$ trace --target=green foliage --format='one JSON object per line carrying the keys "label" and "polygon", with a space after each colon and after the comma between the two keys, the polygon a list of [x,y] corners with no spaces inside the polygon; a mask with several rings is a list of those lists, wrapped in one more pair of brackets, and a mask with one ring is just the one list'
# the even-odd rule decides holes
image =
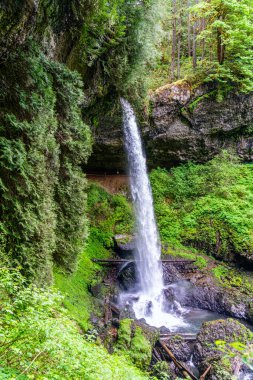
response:
{"label": "green foliage", "polygon": [[206,27],[199,37],[201,39],[205,39],[205,42],[211,46],[217,46],[218,52],[218,59],[216,63],[210,63],[208,73],[205,80],[216,80],[222,87],[234,84],[243,92],[249,92],[253,90],[252,82],[253,76],[252,64],[253,54],[251,37],[253,32],[253,19],[251,9],[253,4],[252,0],[242,0],[238,1],[234,0],[212,0],[210,1],[202,1],[197,5],[195,9],[200,17],[204,17],[206,21]]}
{"label": "green foliage", "polygon": [[89,291],[90,285],[100,281],[101,283],[101,276],[102,274],[100,266],[95,264],[90,260],[93,258],[108,258],[109,253],[99,241],[92,234],[88,239],[84,251],[79,256],[77,262],[77,267],[74,273],[68,274],[59,270],[59,268],[55,268],[54,275],[55,285],[64,295],[63,304],[68,310],[72,318],[77,321],[81,328],[85,331],[90,327],[90,316],[91,312],[99,313],[99,307]]}
{"label": "green foliage", "polygon": [[124,319],[120,321],[120,325],[118,330],[117,347],[118,349],[127,351],[128,350],[130,349],[132,334],[132,326],[133,320],[131,319]]}
{"label": "green foliage", "polygon": [[134,335],[131,342],[130,355],[131,359],[136,365],[138,367],[143,369],[148,367],[150,365],[152,354],[152,348],[150,343],[143,334],[142,330],[141,328],[137,326],[134,331]]}
{"label": "green foliage", "polygon": [[21,379],[31,378],[56,380],[60,379],[73,380],[80,379],[93,380],[97,379],[110,380],[133,380],[149,379],[148,377],[133,366],[127,358],[121,355],[110,355],[99,345],[86,341],[61,305],[62,296],[52,289],[40,289],[33,286],[27,287],[23,286],[25,281],[17,271],[0,270],[0,283],[1,313],[0,334],[1,346],[0,350],[1,366],[0,373],[5,375],[0,378],[13,379],[14,375]]}
{"label": "green foliage", "polygon": [[240,164],[236,158],[224,152],[205,165],[187,164],[174,169],[169,173],[161,169],[154,170],[151,174],[151,179],[155,201],[155,207],[160,233],[163,241],[173,245],[187,244],[203,250],[225,260],[232,260],[252,256],[253,244],[253,233],[252,210],[253,193],[252,178],[253,174],[251,166]]}
{"label": "green foliage", "polygon": [[120,321],[120,326],[118,330],[118,337],[116,347],[116,352],[120,351],[128,355],[132,362],[138,367],[143,369],[148,367],[150,363],[152,354],[152,348],[150,343],[144,335],[141,327],[134,325],[133,320],[129,319],[125,319]]}
{"label": "green foliage", "polygon": [[253,282],[252,278],[241,271],[235,269],[230,267],[227,265],[222,264],[215,267],[212,271],[215,277],[218,281],[221,286],[232,288],[237,288],[246,293],[250,295],[252,294],[253,290]]}
{"label": "green foliage", "polygon": [[171,378],[169,374],[170,370],[168,362],[164,361],[158,361],[152,368],[154,375],[156,375],[159,380],[170,380]]}
{"label": "green foliage", "polygon": [[195,262],[194,264],[200,269],[206,268],[207,266],[207,259],[203,256],[205,256],[203,252],[199,252],[199,251],[193,248],[187,248],[182,246],[176,247],[178,246],[174,246],[173,248],[166,246],[165,246],[162,251],[165,254],[188,260],[194,260]]}
{"label": "green foliage", "polygon": [[96,240],[106,247],[112,247],[113,243],[113,236],[116,234],[124,234],[131,233],[133,229],[133,225],[134,221],[132,209],[129,203],[124,196],[119,194],[113,195],[107,193],[104,189],[99,186],[94,184],[90,184],[88,190],[88,214],[91,228],[89,229],[94,241]]}
{"label": "green foliage", "polygon": [[86,66],[86,72],[100,71],[100,79],[96,86],[104,92],[106,89],[104,84],[107,83],[116,87],[121,93],[128,90],[143,90],[142,84],[145,79],[147,71],[147,63],[151,65],[159,54],[158,46],[161,34],[161,23],[164,13],[165,2],[162,0],[156,1],[150,0],[143,2],[116,0],[109,1],[99,0],[90,14],[89,20],[85,20],[78,48],[81,56],[79,60],[84,67]]}
{"label": "green foliage", "polygon": [[91,325],[89,320],[91,312],[98,314],[100,309],[89,290],[90,286],[101,282],[101,277],[103,274],[103,269],[99,265],[92,262],[91,258],[107,258],[113,245],[113,236],[120,233],[131,232],[133,225],[133,220],[132,209],[124,196],[120,195],[111,195],[99,186],[89,182],[87,189],[87,212],[89,219],[89,236],[81,254],[79,254],[77,261],[77,269],[72,273],[68,274],[56,265],[54,272],[55,285],[64,295],[63,305],[69,310],[72,317],[76,320],[84,331]]}
{"label": "green foliage", "polygon": [[81,84],[79,76],[60,65],[50,61],[40,54],[33,44],[29,44],[11,53],[1,69],[0,81],[3,86],[1,97],[0,122],[0,138],[1,154],[0,158],[1,178],[0,187],[1,207],[1,257],[12,266],[21,266],[26,276],[40,283],[51,281],[53,258],[66,268],[73,269],[76,257],[83,246],[86,233],[85,206],[85,180],[80,164],[85,163],[90,151],[90,137],[88,129],[81,120],[79,107],[82,100]]}

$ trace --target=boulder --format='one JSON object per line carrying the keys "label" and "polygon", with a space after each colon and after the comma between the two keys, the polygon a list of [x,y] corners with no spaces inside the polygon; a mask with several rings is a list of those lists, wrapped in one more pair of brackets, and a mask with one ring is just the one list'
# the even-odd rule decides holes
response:
{"label": "boulder", "polygon": [[114,241],[114,249],[117,254],[121,257],[125,259],[133,259],[134,250],[135,248],[135,244],[134,237],[130,235],[124,234],[118,234],[120,235],[115,235],[113,239]]}
{"label": "boulder", "polygon": [[212,368],[207,378],[209,380],[221,380],[219,379],[230,380],[235,375],[239,373],[242,363],[235,349],[231,348],[228,344],[231,343],[239,342],[246,345],[253,343],[253,336],[252,332],[239,322],[233,319],[228,319],[226,320],[218,320],[204,323],[197,336],[197,339],[193,351],[193,360],[194,362],[202,372],[211,364]]}
{"label": "boulder", "polygon": [[137,282],[137,273],[136,266],[134,262],[130,262],[126,264],[124,264],[124,265],[119,272],[117,278],[119,282],[121,288],[126,291],[132,291],[136,289],[138,285]]}

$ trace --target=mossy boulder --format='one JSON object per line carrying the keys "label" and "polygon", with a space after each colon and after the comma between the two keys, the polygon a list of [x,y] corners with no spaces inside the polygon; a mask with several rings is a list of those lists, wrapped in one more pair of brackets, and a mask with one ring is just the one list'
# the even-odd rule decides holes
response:
{"label": "mossy boulder", "polygon": [[233,362],[238,361],[238,357],[236,347],[237,344],[241,344],[245,345],[252,344],[253,340],[253,334],[249,329],[234,319],[229,319],[225,320],[218,320],[204,323],[197,337],[196,343],[194,347],[193,356],[194,363],[201,369],[207,368],[211,363],[212,369],[208,377],[209,380],[227,379],[231,379],[234,374],[235,366],[238,369],[238,365]]}
{"label": "mossy boulder", "polygon": [[155,343],[157,339],[157,331],[155,335],[155,329],[135,321],[132,319],[125,319],[120,321],[120,325],[118,331],[118,336],[117,341],[115,347],[117,351],[121,351],[128,354],[131,360],[134,364],[140,368],[146,369],[150,364],[152,356],[152,347]]}

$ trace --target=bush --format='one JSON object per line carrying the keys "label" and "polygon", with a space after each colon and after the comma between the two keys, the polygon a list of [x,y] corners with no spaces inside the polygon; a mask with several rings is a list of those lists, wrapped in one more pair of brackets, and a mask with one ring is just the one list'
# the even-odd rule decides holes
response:
{"label": "bush", "polygon": [[74,380],[78,379],[93,380],[97,379],[110,380],[133,380],[149,379],[148,377],[133,366],[126,357],[117,355],[110,355],[99,345],[86,341],[84,336],[80,334],[74,322],[70,320],[66,311],[61,305],[62,295],[54,290],[49,288],[40,289],[33,286],[25,287],[25,279],[16,271],[11,271],[0,269],[0,297],[1,301],[0,320],[0,334],[1,346],[0,350],[1,364],[0,373],[5,375],[1,378],[11,379],[16,375],[21,379],[31,378],[55,380],[59,379]]}
{"label": "bush", "polygon": [[151,173],[151,179],[155,202],[155,207],[158,224],[162,240],[172,245],[179,246],[183,244],[190,245],[203,250],[225,260],[251,260],[253,253],[253,210],[252,206],[253,196],[253,171],[251,166],[240,164],[235,157],[226,152],[223,152],[204,166],[191,163],[172,169],[170,173],[158,168]]}

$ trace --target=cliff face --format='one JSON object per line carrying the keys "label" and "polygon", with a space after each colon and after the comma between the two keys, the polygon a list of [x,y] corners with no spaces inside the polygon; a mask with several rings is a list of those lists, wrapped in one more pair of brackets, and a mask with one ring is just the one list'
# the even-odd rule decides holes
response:
{"label": "cliff face", "polygon": [[249,95],[230,93],[220,103],[216,99],[216,95],[217,91],[209,85],[200,87],[196,90],[192,91],[188,85],[179,85],[175,84],[159,88],[153,96],[153,102],[152,127],[148,130],[147,139],[147,147],[151,160],[152,164],[169,167],[169,166],[190,160],[200,162],[204,162],[210,159],[222,149],[232,149],[245,161],[253,161],[253,94],[247,94]]}
{"label": "cliff face", "polygon": [[[141,126],[145,146],[150,167],[162,166],[167,168],[191,160],[197,162],[203,162],[207,161],[217,154],[221,149],[230,149],[236,152],[244,161],[249,162],[253,160],[253,94],[236,94],[231,92],[220,102],[216,101],[217,93],[215,86],[205,85],[193,90],[185,83],[176,83],[159,88],[151,97],[152,109],[149,121]],[[93,130],[95,140],[93,154],[90,159],[89,164],[90,170],[124,170],[126,163],[123,146],[123,139],[119,112],[115,119],[104,118],[103,122],[98,124]]]}

